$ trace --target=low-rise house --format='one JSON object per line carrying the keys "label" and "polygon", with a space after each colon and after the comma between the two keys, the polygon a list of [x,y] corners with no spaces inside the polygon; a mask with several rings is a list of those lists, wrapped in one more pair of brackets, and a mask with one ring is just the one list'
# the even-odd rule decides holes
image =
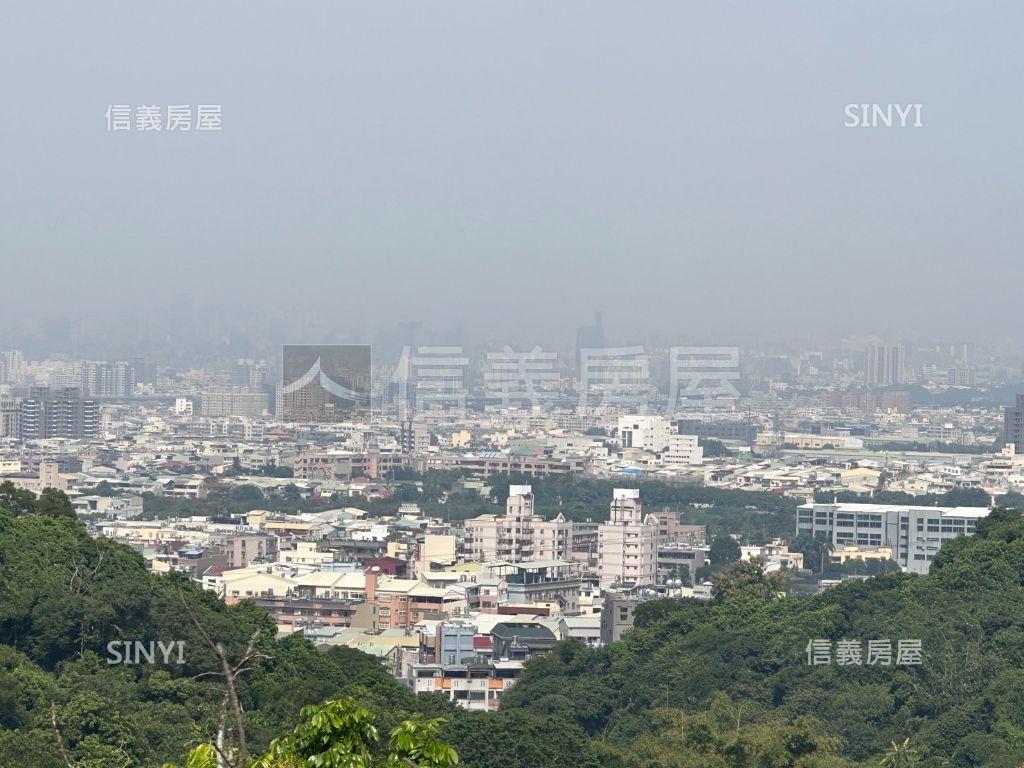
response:
{"label": "low-rise house", "polygon": [[559,623],[559,639],[563,641],[570,640],[576,640],[590,647],[595,647],[601,645],[601,623],[599,615],[590,615],[586,616],[561,616]]}

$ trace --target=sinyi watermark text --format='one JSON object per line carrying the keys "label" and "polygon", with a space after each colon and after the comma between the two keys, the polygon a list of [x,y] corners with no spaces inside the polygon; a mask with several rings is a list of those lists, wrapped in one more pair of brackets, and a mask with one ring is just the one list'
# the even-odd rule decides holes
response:
{"label": "sinyi watermark text", "polygon": [[107,663],[112,665],[119,664],[129,665],[140,664],[185,664],[184,653],[184,641],[179,640],[166,643],[162,641],[110,641],[106,647],[108,654]]}
{"label": "sinyi watermark text", "polygon": [[846,105],[844,112],[846,116],[843,127],[854,128],[897,127],[901,128],[910,127],[923,127],[922,116],[923,105],[919,103],[902,104],[852,103]]}
{"label": "sinyi watermark text", "polygon": [[842,639],[834,642],[827,639],[811,639],[806,646],[807,665],[815,666],[835,664],[839,666],[916,666],[922,664],[922,644],[920,639],[901,639],[897,641],[895,658],[893,652],[893,640],[887,639],[866,641],[867,654],[864,653],[865,645],[864,641],[853,639]]}

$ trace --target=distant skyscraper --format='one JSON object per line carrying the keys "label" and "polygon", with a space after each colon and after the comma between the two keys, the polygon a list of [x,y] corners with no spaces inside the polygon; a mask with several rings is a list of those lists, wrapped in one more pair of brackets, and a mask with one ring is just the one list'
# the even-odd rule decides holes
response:
{"label": "distant skyscraper", "polygon": [[580,327],[577,332],[577,342],[576,346],[577,358],[577,363],[579,362],[582,350],[589,348],[604,348],[607,344],[602,321],[602,313],[599,311],[594,311],[594,321],[592,325]]}
{"label": "distant skyscraper", "polygon": [[1003,444],[1014,444],[1016,453],[1024,453],[1024,395],[1018,393],[1015,406],[1009,406],[1004,409],[1004,417]]}
{"label": "distant skyscraper", "polygon": [[866,351],[865,382],[868,387],[881,387],[901,385],[905,383],[905,354],[903,345],[891,345],[869,344]]}
{"label": "distant skyscraper", "polygon": [[24,363],[24,356],[22,352],[18,350],[12,350],[0,353],[0,383],[17,383],[20,379],[21,374]]}
{"label": "distant skyscraper", "polygon": [[157,365],[149,361],[142,357],[136,357],[131,360],[131,367],[134,368],[136,383],[156,385],[157,381]]}
{"label": "distant skyscraper", "polygon": [[113,363],[87,362],[82,368],[81,388],[84,395],[88,397],[119,398],[131,397],[134,392],[136,380],[135,368],[127,362],[121,361]]}
{"label": "distant skyscraper", "polygon": [[233,387],[258,388],[263,387],[267,380],[267,366],[265,360],[247,359],[238,359],[233,364],[231,369],[232,383]]}
{"label": "distant skyscraper", "polygon": [[22,399],[20,406],[20,421],[19,432],[21,439],[41,439],[58,438],[79,439],[96,437],[99,432],[99,406],[96,400],[83,398],[80,390],[76,388],[33,387],[28,397]]}
{"label": "distant skyscraper", "polygon": [[0,395],[0,437],[18,437],[20,432],[20,405],[18,399],[7,395]]}
{"label": "distant skyscraper", "polygon": [[975,368],[962,360],[957,360],[949,370],[948,375],[948,382],[951,386],[962,387],[972,387],[975,385],[976,373]]}

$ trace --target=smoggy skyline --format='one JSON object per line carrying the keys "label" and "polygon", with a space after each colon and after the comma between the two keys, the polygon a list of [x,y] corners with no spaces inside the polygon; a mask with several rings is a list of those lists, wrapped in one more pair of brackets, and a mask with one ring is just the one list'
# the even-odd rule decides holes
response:
{"label": "smoggy skyline", "polygon": [[[64,317],[113,340],[231,333],[299,342],[305,336],[369,337],[408,320],[463,335],[466,343],[493,338],[568,342],[597,308],[619,338],[770,339],[833,338],[852,333],[959,339],[1010,338],[1021,279],[1021,101],[1016,88],[1023,60],[1016,39],[1024,11],[1018,4],[792,2],[767,5],[654,2],[635,5],[571,1],[542,5],[487,2],[354,4],[182,3],[162,8],[123,3],[25,5],[6,9],[0,29],[0,62],[6,75],[0,122],[0,257],[3,266],[2,336],[31,335],[45,318]],[[220,105],[221,131],[109,131],[110,105]],[[848,128],[848,104],[919,105],[920,126]]]}

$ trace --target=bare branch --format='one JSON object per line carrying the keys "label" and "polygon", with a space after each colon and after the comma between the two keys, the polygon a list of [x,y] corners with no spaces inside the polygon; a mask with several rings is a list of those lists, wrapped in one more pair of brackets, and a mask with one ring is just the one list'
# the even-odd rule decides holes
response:
{"label": "bare branch", "polygon": [[229,761],[223,750],[225,742],[225,727],[227,714],[228,698],[228,694],[225,693],[220,706],[218,721],[218,729],[214,747],[218,754],[217,764],[219,768],[230,765]]}
{"label": "bare branch", "polygon": [[221,660],[223,670],[232,707],[234,711],[238,735],[239,755],[239,764],[245,766],[248,761],[247,744],[243,719],[243,714],[235,686],[235,679],[238,673],[231,670],[228,664],[223,646],[218,643],[218,654]]}
{"label": "bare branch", "polygon": [[[220,663],[221,671],[201,673],[190,679],[195,680],[205,676],[218,676],[224,678],[226,691],[220,710],[216,740],[214,747],[218,755],[218,768],[232,768],[248,764],[248,748],[244,720],[244,714],[237,692],[235,682],[239,675],[248,670],[253,662],[270,657],[255,650],[260,634],[259,629],[253,633],[239,662],[233,666],[228,660],[226,649],[222,643],[213,640],[199,621],[180,588],[178,593],[184,608],[196,628],[210,646]],[[231,745],[236,733],[238,741],[238,753],[236,762],[229,759],[225,750],[226,744]],[[227,725],[227,709],[229,702],[233,713],[235,727],[229,732]],[[227,746],[227,752],[232,751],[232,746]]]}
{"label": "bare branch", "polygon": [[178,593],[183,606],[188,614],[192,622],[203,637],[215,652],[217,652],[217,644],[212,640],[196,617],[191,607],[186,599],[182,590],[178,589]]}
{"label": "bare branch", "polygon": [[53,732],[61,753],[63,759],[67,768],[77,768],[71,760],[64,743],[64,741],[59,729],[55,703],[51,702],[51,720]]}

